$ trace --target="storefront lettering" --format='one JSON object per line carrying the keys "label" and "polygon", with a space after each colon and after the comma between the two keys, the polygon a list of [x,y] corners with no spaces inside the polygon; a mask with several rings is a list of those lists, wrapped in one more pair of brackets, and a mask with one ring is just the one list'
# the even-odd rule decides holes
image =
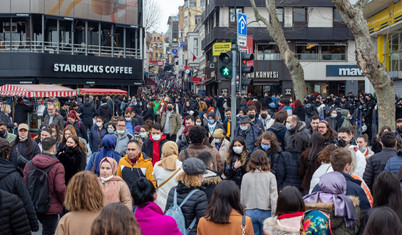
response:
{"label": "storefront lettering", "polygon": [[95,65],[91,65],[69,64],[65,64],[55,63],[53,67],[53,71],[55,72],[59,72],[80,73],[97,73],[118,74],[133,74],[133,67],[117,66],[111,66]]}
{"label": "storefront lettering", "polygon": [[358,68],[339,68],[339,76],[362,76],[362,70]]}
{"label": "storefront lettering", "polygon": [[278,79],[279,77],[279,72],[277,71],[256,71],[255,73],[251,73],[247,74],[247,77],[250,78],[269,79]]}

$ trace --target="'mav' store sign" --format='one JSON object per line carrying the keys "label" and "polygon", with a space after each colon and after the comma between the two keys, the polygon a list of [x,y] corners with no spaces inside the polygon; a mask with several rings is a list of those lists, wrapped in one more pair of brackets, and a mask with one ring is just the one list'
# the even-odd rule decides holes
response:
{"label": "'mav' store sign", "polygon": [[354,65],[326,65],[326,76],[329,77],[337,77],[341,76],[345,77],[349,77],[364,76],[361,69],[358,66]]}

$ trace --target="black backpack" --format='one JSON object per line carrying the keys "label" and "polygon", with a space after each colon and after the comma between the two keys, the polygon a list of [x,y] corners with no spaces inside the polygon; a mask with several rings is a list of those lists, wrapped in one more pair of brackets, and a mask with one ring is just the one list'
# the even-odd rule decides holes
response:
{"label": "black backpack", "polygon": [[51,199],[52,201],[53,195],[49,197],[49,186],[48,173],[54,165],[60,162],[58,161],[46,168],[42,169],[34,167],[32,161],[28,161],[28,172],[26,178],[26,183],[34,208],[37,213],[45,213],[49,210]]}

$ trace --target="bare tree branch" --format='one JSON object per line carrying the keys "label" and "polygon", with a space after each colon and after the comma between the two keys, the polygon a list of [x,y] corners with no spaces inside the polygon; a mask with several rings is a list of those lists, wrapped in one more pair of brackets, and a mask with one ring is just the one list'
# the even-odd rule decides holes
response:
{"label": "bare tree branch", "polygon": [[395,96],[395,90],[393,82],[392,82],[384,65],[378,59],[376,51],[369,34],[368,25],[363,13],[363,7],[367,2],[367,0],[359,0],[353,7],[348,0],[332,0],[335,6],[338,10],[345,23],[353,34],[354,36],[356,47],[356,60],[364,75],[369,79],[375,90],[378,104],[379,124],[379,129],[383,126],[389,126],[393,128],[395,127],[395,106],[394,102]]}
{"label": "bare tree branch", "polygon": [[266,27],[269,34],[276,43],[279,49],[281,55],[290,73],[292,80],[296,99],[302,100],[306,95],[306,85],[304,79],[304,72],[302,67],[294,52],[290,49],[284,34],[283,30],[282,25],[279,21],[276,11],[276,7],[275,0],[265,0],[266,9],[269,15],[270,22],[268,19],[261,16],[255,3],[255,0],[250,0],[255,16],[256,20],[263,22]]}
{"label": "bare tree branch", "polygon": [[161,8],[160,7],[156,0],[145,0],[144,3],[144,27],[147,32],[149,32],[153,30],[159,25],[160,21]]}

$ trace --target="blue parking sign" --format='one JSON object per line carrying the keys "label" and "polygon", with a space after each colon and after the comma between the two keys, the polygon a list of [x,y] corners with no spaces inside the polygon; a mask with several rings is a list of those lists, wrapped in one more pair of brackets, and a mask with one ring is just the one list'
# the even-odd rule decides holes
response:
{"label": "blue parking sign", "polygon": [[237,45],[245,47],[247,44],[247,16],[246,14],[238,13],[237,18]]}

